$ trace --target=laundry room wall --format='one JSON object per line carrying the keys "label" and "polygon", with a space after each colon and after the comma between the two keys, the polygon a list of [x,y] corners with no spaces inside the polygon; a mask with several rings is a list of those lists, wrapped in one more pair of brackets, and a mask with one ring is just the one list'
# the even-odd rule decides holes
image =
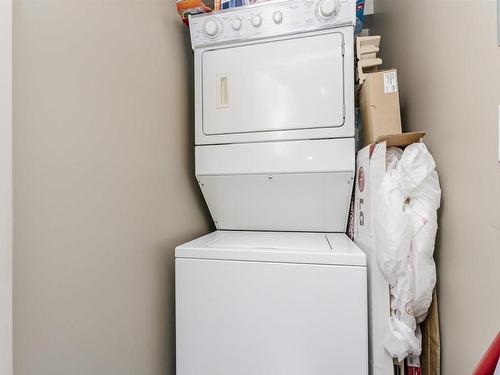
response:
{"label": "laundry room wall", "polygon": [[14,364],[16,375],[119,374],[174,374],[174,247],[209,231],[211,224],[194,178],[193,156],[192,57],[187,32],[178,20],[174,1],[126,0],[107,1],[19,0],[14,2]]}
{"label": "laundry room wall", "polygon": [[429,134],[424,139],[436,159],[442,187],[442,204],[436,254],[438,269],[438,286],[441,326],[443,374],[470,374],[500,328],[500,300],[498,296],[498,273],[500,261],[500,167],[498,160],[498,107],[500,103],[500,49],[497,45],[496,1],[403,1],[377,0],[375,4],[374,26],[371,31],[382,35],[382,54],[384,65],[398,67],[404,128],[409,131],[423,130]]}

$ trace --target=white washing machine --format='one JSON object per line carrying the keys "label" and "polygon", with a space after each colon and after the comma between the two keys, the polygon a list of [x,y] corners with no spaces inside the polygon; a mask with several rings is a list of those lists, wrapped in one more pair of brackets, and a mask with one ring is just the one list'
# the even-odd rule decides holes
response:
{"label": "white washing machine", "polygon": [[283,0],[191,17],[190,27],[195,64],[195,174],[218,231],[176,248],[176,362],[178,375],[317,375],[346,374],[367,375],[368,361],[366,261],[364,255],[345,234],[355,168],[354,121],[353,33],[355,22],[355,0]]}
{"label": "white washing machine", "polygon": [[368,373],[367,312],[367,281],[365,256],[345,234],[217,231],[178,247],[176,251],[176,362],[178,375],[216,374],[221,375],[363,375]]}

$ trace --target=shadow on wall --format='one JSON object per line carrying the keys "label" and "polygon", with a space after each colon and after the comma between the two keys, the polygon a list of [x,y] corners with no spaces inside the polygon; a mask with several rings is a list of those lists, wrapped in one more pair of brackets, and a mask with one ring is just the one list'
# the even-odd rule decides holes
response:
{"label": "shadow on wall", "polygon": [[183,29],[184,41],[184,53],[188,74],[186,82],[188,86],[188,112],[187,116],[189,125],[187,130],[190,136],[185,138],[189,141],[185,145],[185,151],[187,154],[187,160],[189,160],[193,189],[196,193],[198,202],[204,209],[204,219],[211,224],[211,229],[215,230],[215,228],[206,203],[204,199],[195,176],[195,157],[194,153],[195,139],[195,115],[194,92],[194,57],[190,39],[189,31],[180,21],[178,27]]}
{"label": "shadow on wall", "polygon": [[[179,21],[177,27],[178,27],[183,36],[183,42],[184,50],[182,51],[186,65],[186,70],[187,74],[186,81],[188,97],[187,115],[188,125],[184,130],[189,135],[183,138],[186,140],[183,146],[184,157],[188,162],[190,174],[190,184],[197,203],[202,209],[201,211],[206,222],[210,224],[210,231],[216,230],[195,176],[195,157],[194,153],[195,139],[194,77],[194,65],[193,52],[190,39],[189,30]],[[165,342],[160,346],[168,349],[166,352],[167,363],[161,368],[165,368],[169,374],[175,374],[175,265],[174,252],[170,250],[181,244],[194,239],[196,236],[192,238],[185,238],[185,236],[173,239],[164,244],[158,253],[160,256],[158,260],[158,264],[167,265],[165,269],[159,274],[165,275],[165,279],[162,284],[171,286],[166,295],[166,309],[169,313],[165,316],[170,316],[169,327],[164,328],[166,332],[172,332],[172,334],[167,336]],[[199,233],[200,236],[206,233]]]}

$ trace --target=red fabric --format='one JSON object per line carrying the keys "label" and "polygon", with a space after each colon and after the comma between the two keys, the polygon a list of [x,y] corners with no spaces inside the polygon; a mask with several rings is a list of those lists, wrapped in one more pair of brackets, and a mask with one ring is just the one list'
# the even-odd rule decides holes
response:
{"label": "red fabric", "polygon": [[418,367],[407,367],[407,375],[421,375],[421,369]]}
{"label": "red fabric", "polygon": [[[406,375],[421,375],[421,370],[419,362],[419,360],[417,362],[418,364],[413,363],[416,361],[410,361],[410,357],[406,357],[408,358],[405,361],[405,370]],[[418,357],[416,358],[419,359]]]}
{"label": "red fabric", "polygon": [[484,355],[476,368],[473,373],[473,375],[493,375],[500,356],[500,332],[498,332],[494,340]]}

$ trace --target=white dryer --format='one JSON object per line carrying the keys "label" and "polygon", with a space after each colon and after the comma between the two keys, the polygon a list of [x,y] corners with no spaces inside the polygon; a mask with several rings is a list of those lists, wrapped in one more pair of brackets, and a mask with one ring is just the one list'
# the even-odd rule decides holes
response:
{"label": "white dryer", "polygon": [[216,374],[221,375],[368,375],[367,306],[367,281],[365,256],[354,243],[343,234],[217,231],[178,247],[176,253],[176,363],[178,375]]}
{"label": "white dryer", "polygon": [[195,163],[197,179],[217,228],[227,230],[272,230],[340,232],[345,230],[355,168],[353,34],[355,22],[355,0],[286,0],[265,2],[261,4],[190,17],[191,38],[194,51],[195,85]]}
{"label": "white dryer", "polygon": [[354,83],[353,24],[355,20],[355,0],[285,0],[259,4],[191,17],[190,26],[192,45],[194,50],[195,78],[195,131],[196,145],[205,145],[305,139],[349,138],[354,136]]}

